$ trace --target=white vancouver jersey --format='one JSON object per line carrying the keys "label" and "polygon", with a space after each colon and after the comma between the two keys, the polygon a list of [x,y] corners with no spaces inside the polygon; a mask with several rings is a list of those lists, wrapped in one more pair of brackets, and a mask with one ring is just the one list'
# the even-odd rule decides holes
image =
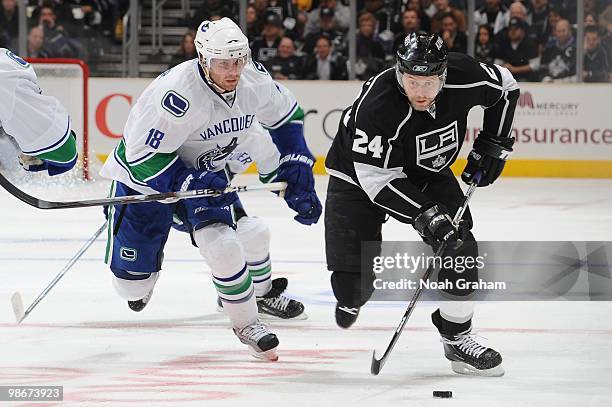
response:
{"label": "white vancouver jersey", "polygon": [[71,125],[69,115],[57,99],[43,94],[38,84],[36,75],[31,65],[7,49],[0,48],[0,125],[4,131],[15,139],[24,153],[31,155],[40,155],[55,150],[69,139],[71,131]]}
{"label": "white vancouver jersey", "polygon": [[270,140],[263,140],[270,135],[263,129],[257,126],[257,122],[270,129],[275,129],[290,121],[301,110],[292,94],[282,85],[274,82],[265,69],[255,61],[250,63],[244,68],[235,93],[221,95],[207,82],[198,61],[194,59],[180,64],[156,78],[145,90],[131,110],[124,131],[122,140],[109,157],[101,171],[101,175],[121,182],[142,193],[155,193],[146,182],[162,175],[178,158],[189,168],[211,171],[221,171],[228,162],[246,154],[258,163],[259,170],[278,166],[278,151]]}

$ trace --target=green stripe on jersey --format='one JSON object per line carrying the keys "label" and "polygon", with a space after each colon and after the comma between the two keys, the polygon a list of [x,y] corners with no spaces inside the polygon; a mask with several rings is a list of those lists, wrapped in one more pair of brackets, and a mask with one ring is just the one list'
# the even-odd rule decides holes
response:
{"label": "green stripe on jersey", "polygon": [[305,116],[303,109],[299,106],[298,107],[291,117],[289,118],[287,122],[296,121],[303,121]]}
{"label": "green stripe on jersey", "polygon": [[141,182],[145,182],[155,177],[161,173],[175,161],[179,158],[175,152],[169,153],[157,153],[153,154],[145,160],[134,165],[128,163],[126,156],[126,149],[124,140],[122,139],[117,148],[117,155],[121,161],[125,164],[133,178]]}
{"label": "green stripe on jersey", "polygon": [[278,171],[279,170],[275,170],[271,173],[267,174],[259,174],[259,178],[260,182],[265,183],[263,184],[271,182],[276,176]]}
{"label": "green stripe on jersey", "polygon": [[75,159],[77,155],[76,142],[74,132],[71,132],[65,142],[54,150],[43,153],[35,156],[42,160],[59,163],[69,163]]}
{"label": "green stripe on jersey", "polygon": [[251,276],[257,276],[257,277],[270,273],[271,269],[271,265],[268,265],[264,267],[259,269],[250,269],[249,267],[249,272]]}

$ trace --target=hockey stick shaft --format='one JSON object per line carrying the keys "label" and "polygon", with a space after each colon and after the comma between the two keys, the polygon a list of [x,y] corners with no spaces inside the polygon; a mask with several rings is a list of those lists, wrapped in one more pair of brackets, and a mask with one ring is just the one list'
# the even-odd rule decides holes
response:
{"label": "hockey stick shaft", "polygon": [[216,196],[223,193],[257,191],[281,191],[285,189],[287,185],[285,182],[274,182],[266,184],[250,185],[230,186],[222,191],[210,189],[202,189],[177,192],[160,193],[144,195],[131,195],[118,197],[72,201],[65,201],[61,202],[53,201],[48,201],[36,198],[26,193],[15,186],[0,173],[0,185],[15,197],[28,204],[39,209],[60,209],[79,208],[97,206],[103,206],[113,204],[131,204],[158,201],[188,199],[202,197]]}
{"label": "hockey stick shaft", "polygon": [[16,304],[21,303],[21,301],[19,293],[14,293],[12,301],[17,323],[21,323],[30,313],[47,295],[50,291],[62,278],[92,245],[107,227],[107,222],[106,220],[87,241],[83,245],[79,250],[68,262],[64,267],[54,278],[25,311],[21,316]]}
{"label": "hockey stick shaft", "polygon": [[[405,325],[410,317],[423,290],[421,284],[419,284],[400,322],[396,329],[392,338],[383,355],[380,359],[376,359],[376,351],[373,352],[371,367],[371,374],[376,375],[380,372],[392,350],[399,339]],[[467,208],[473,194],[476,189],[479,179],[475,177],[476,181],[470,185],[456,214],[453,220],[455,227],[460,221]],[[422,281],[427,281],[435,269],[435,261],[428,268],[422,277]],[[443,241],[435,253],[435,258],[440,257],[446,249],[447,244]]]}

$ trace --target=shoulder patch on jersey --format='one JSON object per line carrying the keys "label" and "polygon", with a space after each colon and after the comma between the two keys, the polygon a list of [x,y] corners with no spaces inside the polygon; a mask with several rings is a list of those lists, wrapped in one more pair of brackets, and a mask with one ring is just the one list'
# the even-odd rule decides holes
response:
{"label": "shoulder patch on jersey", "polygon": [[253,65],[258,72],[265,75],[268,75],[268,73],[265,67],[260,63],[254,60],[252,60]]}
{"label": "shoulder patch on jersey", "polygon": [[7,56],[12,60],[21,66],[21,67],[26,68],[30,66],[30,64],[20,57],[9,50],[7,50],[6,53]]}
{"label": "shoulder patch on jersey", "polygon": [[162,107],[167,111],[173,115],[180,118],[184,116],[189,108],[190,105],[187,99],[182,96],[175,91],[171,90],[164,95],[162,102]]}

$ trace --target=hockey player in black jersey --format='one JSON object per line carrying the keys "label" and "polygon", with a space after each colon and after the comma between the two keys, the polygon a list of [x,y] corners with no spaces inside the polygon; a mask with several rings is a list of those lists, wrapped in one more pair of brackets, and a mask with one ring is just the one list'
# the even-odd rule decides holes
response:
{"label": "hockey player in black jersey", "polygon": [[[482,105],[485,109],[482,130],[475,141],[462,176],[463,181],[471,183],[476,172],[481,172],[478,187],[490,185],[498,178],[512,149],[514,140],[510,135],[519,89],[509,70],[496,65],[481,63],[464,54],[448,53],[442,39],[438,35],[410,34],[397,51],[397,65],[369,79],[353,104],[343,112],[337,134],[327,157],[326,166],[330,177],[327,195],[325,217],[326,257],[333,290],[337,300],[336,321],[343,328],[350,327],[373,292],[374,275],[360,274],[361,241],[382,241],[382,226],[387,216],[412,225],[427,243],[435,249],[444,241],[448,242],[445,256],[478,256],[477,245],[471,231],[472,219],[468,208],[458,229],[453,226],[451,219],[459,207],[463,193],[449,167],[455,160],[465,137],[468,112],[473,106]],[[448,292],[457,301],[444,301],[431,317],[441,335],[445,354],[456,373],[495,376],[503,375],[501,355],[493,349],[482,346],[471,336],[473,303],[461,300],[471,294],[472,290],[454,288]],[[438,278],[451,280],[458,275],[451,269],[442,269]],[[478,276],[475,268],[462,272],[461,277],[475,282]]]}

